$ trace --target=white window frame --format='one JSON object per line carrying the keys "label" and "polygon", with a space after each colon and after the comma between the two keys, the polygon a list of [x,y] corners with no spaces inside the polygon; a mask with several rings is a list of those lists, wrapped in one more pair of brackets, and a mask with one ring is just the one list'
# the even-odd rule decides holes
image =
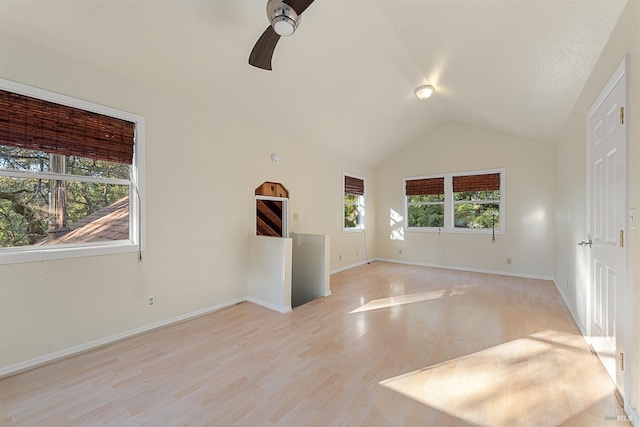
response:
{"label": "white window frame", "polygon": [[[447,181],[446,176],[444,175],[427,175],[429,176],[411,177],[403,178],[404,209],[404,223],[406,231],[417,231],[422,232],[426,231],[437,232],[442,232],[447,223],[447,209],[448,204],[447,199],[447,183],[449,183],[449,187],[451,188],[451,180]],[[434,178],[444,178],[444,189],[445,193],[444,202],[431,202],[409,203],[406,191],[406,185],[407,181],[422,179],[432,179]],[[441,227],[409,227],[408,222],[408,216],[409,205],[444,205],[444,225]]]}
{"label": "white window frame", "polygon": [[[470,234],[490,234],[494,233],[493,228],[471,228],[455,227],[454,218],[455,211],[454,206],[462,202],[454,202],[453,191],[453,177],[500,173],[500,194],[501,196],[499,201],[490,201],[481,203],[499,204],[500,216],[500,220],[499,227],[495,227],[495,234],[500,235],[506,234],[506,168],[491,169],[431,175],[408,177],[403,178],[403,186],[402,193],[404,197],[404,227],[407,232],[428,232],[447,233]],[[444,178],[444,189],[445,193],[444,204],[444,223],[443,227],[409,227],[408,222],[408,202],[406,192],[406,182],[411,180],[426,179],[431,178]]]}
{"label": "white window frame", "polygon": [[[364,231],[366,227],[365,223],[366,221],[366,217],[365,213],[366,205],[365,205],[367,189],[366,178],[362,176],[346,172],[343,172],[342,183],[342,225],[343,233],[347,233],[354,232]],[[345,227],[345,218],[344,213],[346,205],[348,204],[345,199],[346,194],[349,194],[344,191],[344,184],[346,176],[359,179],[363,181],[364,185],[364,195],[358,195],[358,201],[356,204],[358,205],[359,219],[357,227]]]}
{"label": "white window frame", "polygon": [[146,228],[144,219],[146,215],[145,178],[145,119],[141,116],[71,97],[0,78],[0,89],[31,97],[40,99],[128,121],[135,123],[135,139],[134,156],[130,169],[130,180],[94,178],[89,176],[68,175],[49,173],[39,173],[2,169],[0,173],[4,176],[28,178],[58,178],[71,181],[110,183],[129,186],[129,240],[98,242],[44,246],[28,246],[9,248],[0,248],[0,265],[18,263],[123,253],[137,252],[146,250]]}

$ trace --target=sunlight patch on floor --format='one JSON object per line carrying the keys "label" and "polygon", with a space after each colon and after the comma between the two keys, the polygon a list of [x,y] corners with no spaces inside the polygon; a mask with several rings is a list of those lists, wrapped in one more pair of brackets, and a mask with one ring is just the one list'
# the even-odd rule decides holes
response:
{"label": "sunlight patch on floor", "polygon": [[386,308],[418,302],[433,300],[441,298],[445,293],[444,289],[437,291],[433,291],[401,295],[372,300],[358,308],[351,311],[349,314]]}
{"label": "sunlight patch on floor", "polygon": [[[579,413],[587,410],[612,392],[613,387],[604,375],[593,375],[594,370],[603,369],[595,357],[576,357],[576,353],[588,352],[585,341],[580,336],[547,330],[530,336],[382,381],[381,385],[424,404],[473,424],[482,426],[503,425],[558,425]],[[571,393],[579,388],[580,393]]]}

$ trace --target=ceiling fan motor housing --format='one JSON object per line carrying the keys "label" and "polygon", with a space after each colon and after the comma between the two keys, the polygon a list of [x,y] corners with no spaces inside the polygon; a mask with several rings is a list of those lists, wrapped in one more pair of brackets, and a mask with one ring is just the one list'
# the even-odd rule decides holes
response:
{"label": "ceiling fan motor housing", "polygon": [[267,15],[270,23],[276,33],[282,36],[288,36],[294,33],[300,21],[300,17],[292,7],[280,0],[269,0],[267,4]]}

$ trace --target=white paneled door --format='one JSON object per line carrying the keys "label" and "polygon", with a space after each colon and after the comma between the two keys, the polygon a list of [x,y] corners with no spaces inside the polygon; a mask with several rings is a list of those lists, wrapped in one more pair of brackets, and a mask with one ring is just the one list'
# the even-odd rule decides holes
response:
{"label": "white paneled door", "polygon": [[626,226],[627,220],[626,187],[626,128],[624,117],[624,110],[626,102],[626,61],[623,61],[589,111],[588,118],[587,146],[588,168],[587,174],[588,232],[587,240],[577,243],[588,251],[590,282],[588,307],[589,323],[588,333],[594,348],[612,379],[620,391],[624,393],[622,368],[624,348],[624,297],[626,293]]}

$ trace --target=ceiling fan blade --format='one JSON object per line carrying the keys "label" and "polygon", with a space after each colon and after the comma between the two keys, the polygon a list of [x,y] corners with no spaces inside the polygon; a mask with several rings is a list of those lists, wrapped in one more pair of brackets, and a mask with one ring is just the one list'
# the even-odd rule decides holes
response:
{"label": "ceiling fan blade", "polygon": [[314,0],[283,0],[283,2],[287,4],[293,8],[296,12],[299,16],[300,15],[312,4]]}
{"label": "ceiling fan blade", "polygon": [[[272,70],[271,62],[275,48],[280,38],[280,35],[276,33],[271,24],[263,33],[252,49],[249,58],[249,64],[258,68],[266,70]],[[312,4],[314,0],[282,0],[282,2],[288,4],[299,16]]]}
{"label": "ceiling fan blade", "polygon": [[272,70],[271,60],[276,46],[281,36],[277,34],[270,25],[263,33],[254,46],[249,57],[249,64],[258,68],[266,70]]}

